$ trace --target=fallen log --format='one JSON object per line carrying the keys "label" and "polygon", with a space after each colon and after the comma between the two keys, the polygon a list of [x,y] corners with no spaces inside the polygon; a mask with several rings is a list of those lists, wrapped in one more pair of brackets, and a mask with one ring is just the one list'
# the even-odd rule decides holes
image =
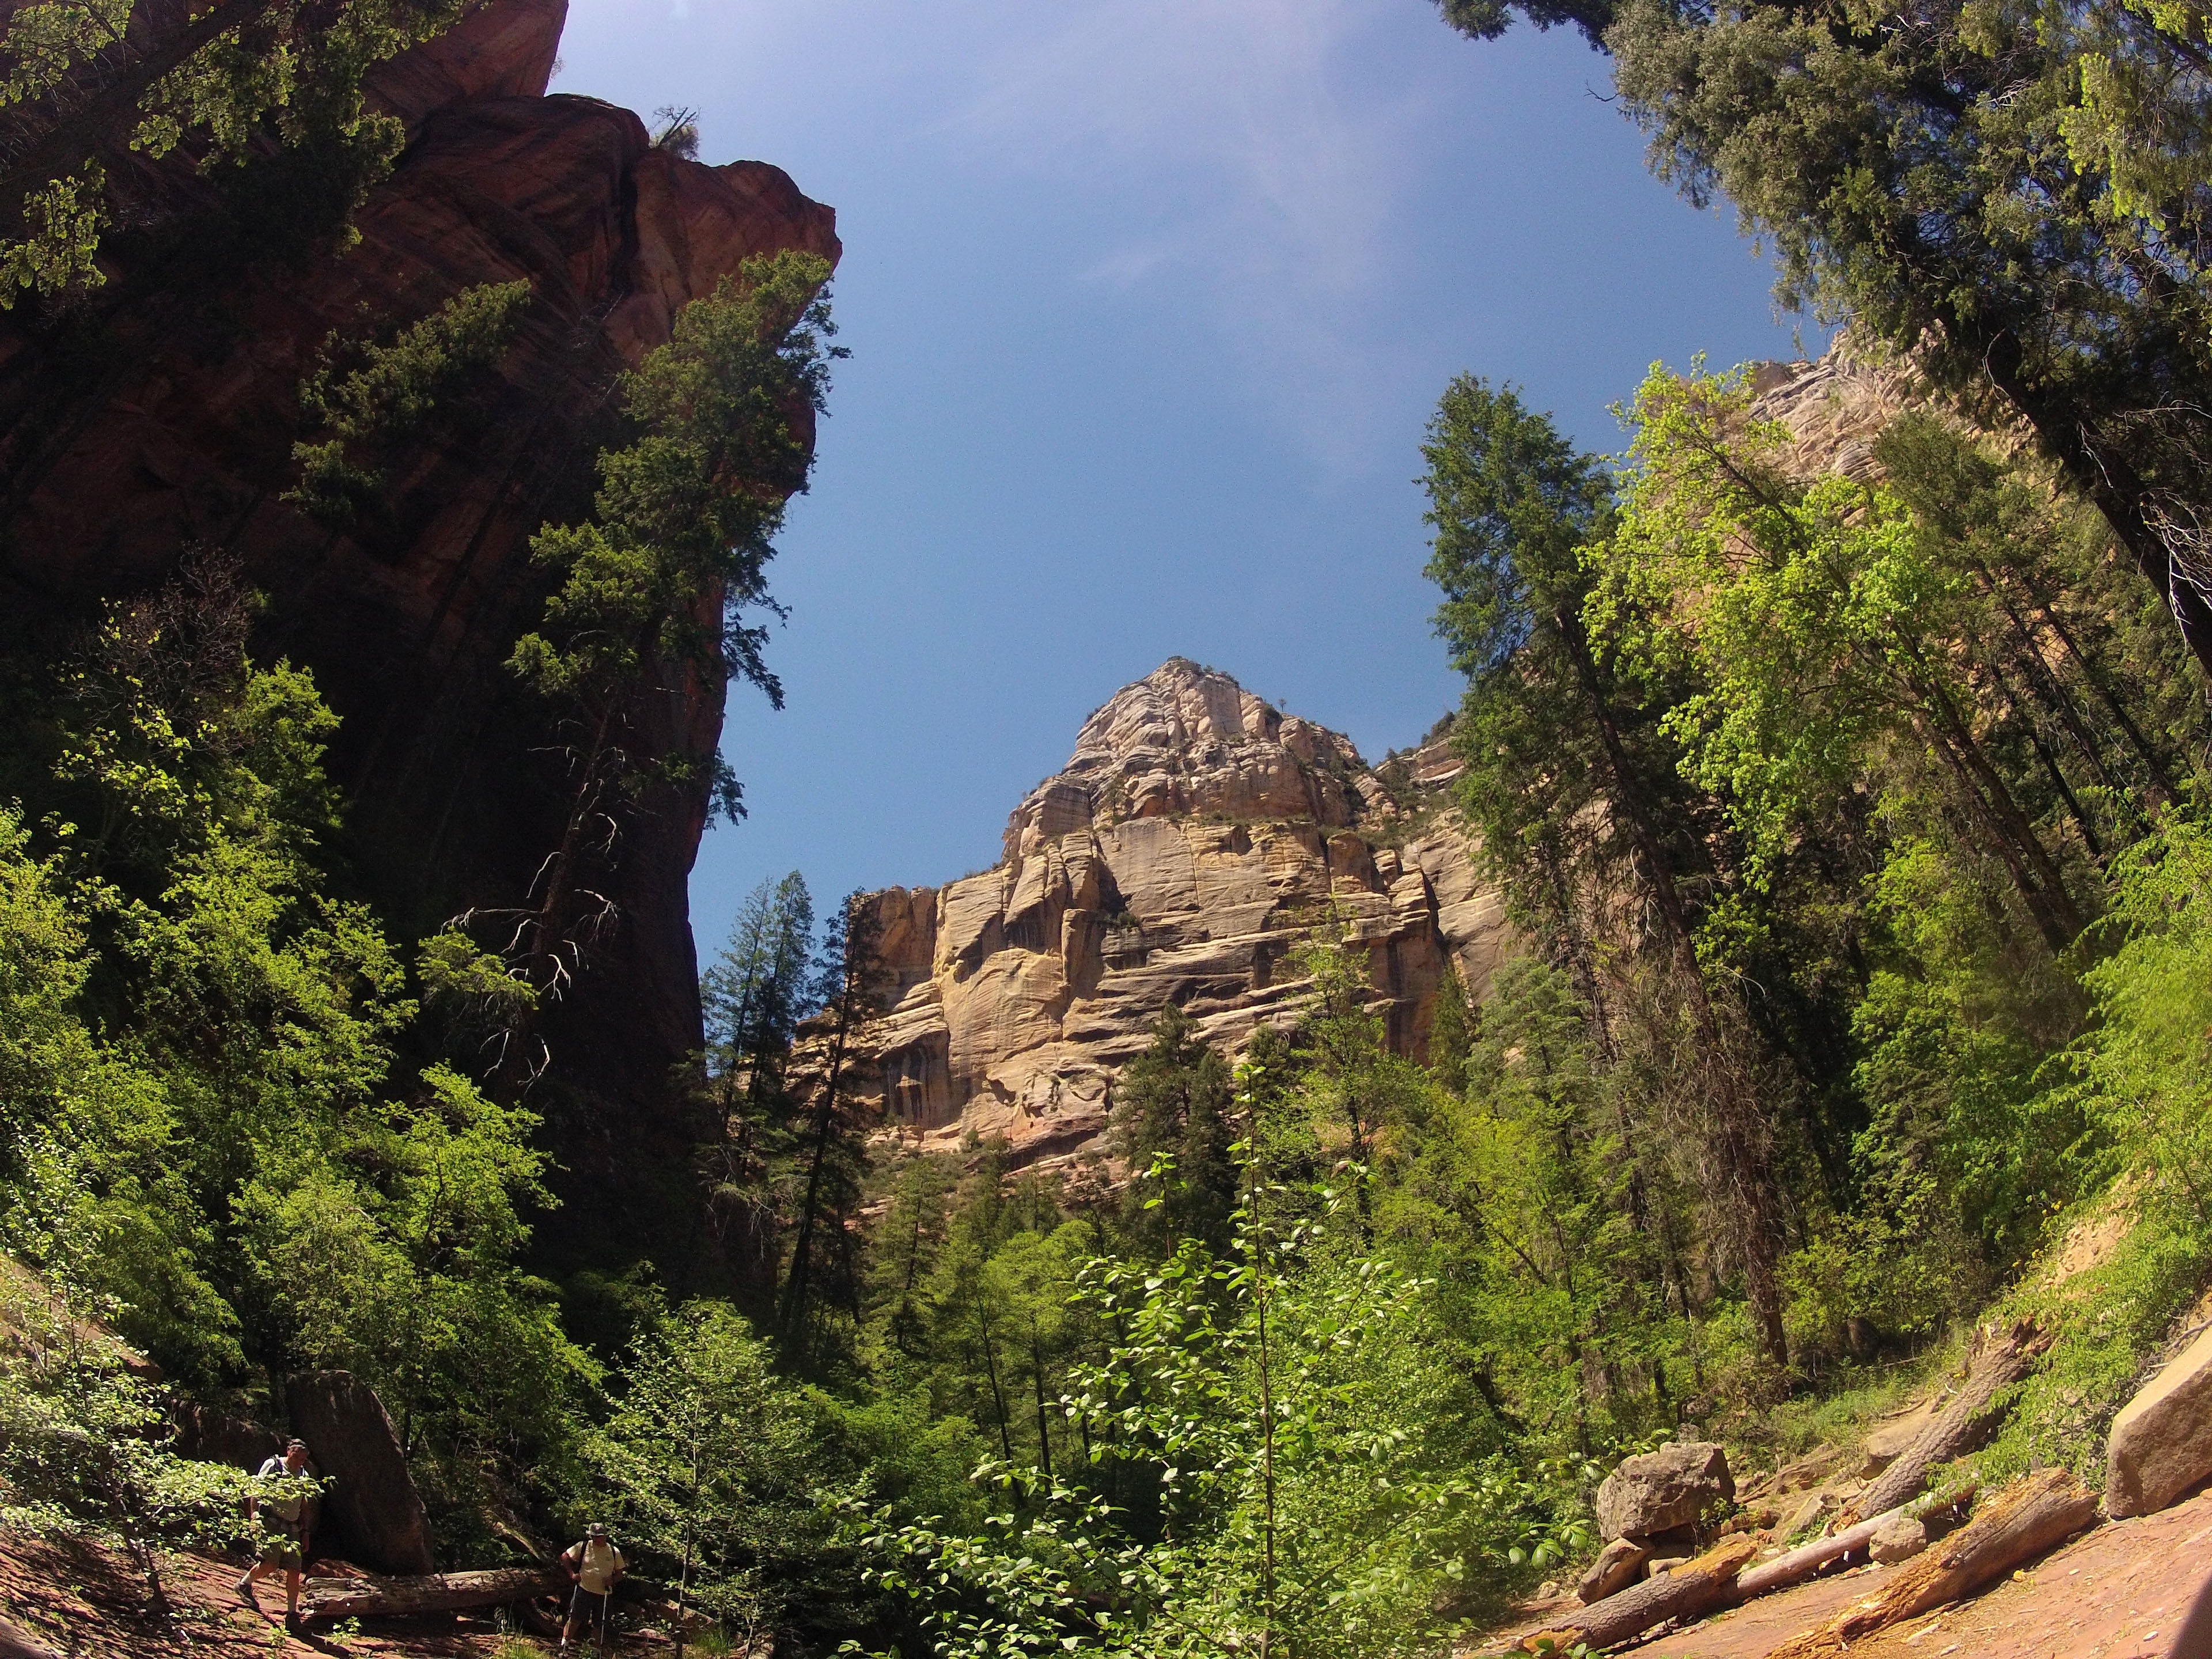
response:
{"label": "fallen log", "polygon": [[2051,1340],[2025,1319],[2008,1331],[1996,1334],[1972,1358],[1967,1380],[1948,1407],[1891,1465],[1843,1510],[1838,1520],[1847,1527],[1863,1516],[1876,1515],[1902,1504],[1917,1493],[1934,1468],[1977,1449],[1990,1438],[2009,1409],[2009,1401],[1995,1404],[1995,1396],[2025,1376]]}
{"label": "fallen log", "polygon": [[1975,1490],[1974,1482],[1968,1481],[1928,1498],[1906,1502],[1829,1536],[1821,1538],[1744,1571],[1736,1581],[1733,1599],[1738,1603],[1808,1579],[1826,1565],[1855,1550],[1869,1547],[1875,1533],[1890,1520],[1906,1515],[1919,1516],[1972,1503]]}
{"label": "fallen log", "polygon": [[1970,1595],[2025,1562],[2037,1558],[2094,1520],[2097,1500],[2069,1470],[2048,1469],[2030,1474],[1995,1496],[1966,1528],[1882,1577],[1872,1595],[1846,1609],[1823,1628],[1802,1632],[1771,1650],[1766,1659],[1825,1659],[1882,1629],[1932,1608]]}
{"label": "fallen log", "polygon": [[568,1582],[556,1567],[506,1568],[428,1576],[386,1578],[310,1578],[302,1587],[301,1608],[303,1618],[310,1621],[361,1617],[394,1617],[499,1605],[564,1591]]}
{"label": "fallen log", "polygon": [[1694,1619],[1724,1604],[1740,1571],[1757,1553],[1753,1540],[1740,1534],[1725,1539],[1705,1554],[1583,1608],[1575,1614],[1572,1627],[1537,1632],[1525,1638],[1522,1646],[1534,1653],[1547,1638],[1563,1651],[1580,1641],[1594,1650],[1611,1646],[1671,1619]]}

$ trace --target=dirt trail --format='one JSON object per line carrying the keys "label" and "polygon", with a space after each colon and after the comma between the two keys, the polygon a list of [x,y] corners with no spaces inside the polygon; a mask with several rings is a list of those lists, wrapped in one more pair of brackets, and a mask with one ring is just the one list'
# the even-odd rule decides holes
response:
{"label": "dirt trail", "polygon": [[283,1628],[283,1591],[281,1582],[257,1585],[264,1613],[240,1604],[232,1588],[241,1565],[191,1556],[165,1557],[162,1578],[174,1611],[168,1620],[150,1615],[145,1583],[101,1550],[32,1544],[11,1534],[0,1534],[0,1613],[70,1659],[142,1659],[158,1655],[192,1656],[196,1659],[333,1659],[335,1656],[390,1656],[392,1659],[489,1659],[503,1639],[487,1619],[369,1622],[362,1633],[337,1637],[325,1628],[295,1636]]}
{"label": "dirt trail", "polygon": [[[2191,1659],[2175,1653],[2174,1638],[2195,1598],[2212,1592],[2212,1491],[2159,1514],[2101,1525],[1979,1597],[1909,1622],[1850,1647],[1852,1659]],[[1759,1600],[1684,1631],[1659,1634],[1624,1650],[1641,1659],[1760,1659],[1790,1635],[1819,1626],[1874,1589],[1884,1568],[1856,1569]],[[1527,1631],[1571,1623],[1571,1601],[1546,1606]],[[1522,1629],[1486,1640],[1481,1653],[1508,1651]]]}

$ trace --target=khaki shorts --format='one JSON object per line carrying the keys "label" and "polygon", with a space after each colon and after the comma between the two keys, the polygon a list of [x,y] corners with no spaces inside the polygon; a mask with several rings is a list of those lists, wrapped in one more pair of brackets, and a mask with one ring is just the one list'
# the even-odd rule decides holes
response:
{"label": "khaki shorts", "polygon": [[260,1565],[296,1570],[301,1565],[301,1555],[299,1538],[295,1527],[279,1522],[262,1547]]}

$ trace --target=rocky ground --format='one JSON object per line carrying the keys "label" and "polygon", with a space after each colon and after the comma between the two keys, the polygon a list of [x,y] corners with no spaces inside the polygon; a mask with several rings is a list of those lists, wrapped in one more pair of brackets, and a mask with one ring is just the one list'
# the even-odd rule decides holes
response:
{"label": "rocky ground", "polygon": [[[553,1644],[500,1632],[489,1615],[373,1622],[362,1628],[290,1634],[283,1629],[282,1583],[258,1586],[262,1613],[241,1604],[232,1589],[242,1564],[193,1556],[166,1556],[161,1572],[173,1611],[166,1618],[149,1612],[146,1582],[102,1550],[27,1544],[13,1536],[0,1536],[0,1659],[34,1659],[39,1649],[10,1647],[7,1623],[58,1659],[141,1659],[155,1655],[197,1656],[205,1659],[307,1659],[307,1656],[404,1656],[406,1659],[518,1659],[552,1650]],[[629,1650],[653,1651],[666,1644],[633,1638]],[[317,1574],[349,1572],[342,1563],[318,1562]]]}
{"label": "rocky ground", "polygon": [[[2200,1653],[2184,1654],[2175,1642],[2192,1604],[2200,1596],[2212,1597],[2212,1492],[2157,1514],[2100,1525],[1981,1596],[1911,1621],[1850,1647],[1863,1659],[2200,1659]],[[1875,1589],[1888,1567],[1857,1567],[1764,1598],[1684,1630],[1658,1633],[1620,1650],[1645,1659],[1760,1659],[1797,1632],[1818,1627]],[[1524,1607],[1525,1621],[1485,1641],[1480,1654],[1515,1652],[1523,1634],[1571,1620],[1574,1601],[1567,1597]]]}
{"label": "rocky ground", "polygon": [[[2175,1644],[2193,1601],[2212,1595],[2212,1492],[2154,1515],[2103,1524],[1978,1598],[1911,1621],[1851,1648],[1863,1659],[2197,1659]],[[488,1618],[374,1624],[362,1630],[288,1636],[276,1616],[282,1592],[264,1594],[263,1614],[240,1606],[229,1588],[239,1565],[197,1557],[171,1558],[164,1578],[177,1611],[167,1620],[149,1614],[144,1584],[100,1552],[22,1546],[12,1539],[0,1553],[0,1616],[69,1659],[131,1659],[159,1653],[242,1659],[248,1656],[385,1655],[421,1659],[520,1659],[551,1645],[500,1633]],[[1797,1632],[1819,1626],[1878,1587],[1886,1567],[1849,1569],[1622,1650],[1644,1659],[1760,1659]],[[1523,1607],[1524,1623],[1492,1635],[1475,1650],[1486,1655],[1514,1652],[1522,1634],[1559,1622],[1575,1604],[1563,1598]],[[667,1644],[651,1636],[631,1636],[625,1644],[634,1652],[656,1651]],[[1,1628],[0,1659],[16,1659]]]}

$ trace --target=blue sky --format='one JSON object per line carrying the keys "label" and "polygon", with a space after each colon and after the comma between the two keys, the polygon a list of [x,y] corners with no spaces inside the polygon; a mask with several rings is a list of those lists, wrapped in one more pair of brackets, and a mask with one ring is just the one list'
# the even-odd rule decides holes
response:
{"label": "blue sky", "polygon": [[941,882],[994,861],[1007,811],[1065,758],[1080,720],[1117,687],[1178,653],[1224,669],[1279,706],[1346,732],[1371,758],[1415,741],[1456,695],[1430,629],[1417,444],[1438,393],[1462,370],[1517,382],[1583,444],[1610,452],[1622,441],[1608,410],[1650,363],[1796,356],[1791,327],[1773,318],[1766,270],[1723,214],[1696,212],[1644,173],[1640,136],[1608,104],[1606,63],[1568,30],[1468,43],[1415,0],[573,0],[556,90],[701,110],[702,160],[768,159],[837,211],[845,253],[834,297],[850,361],[840,367],[811,495],[795,503],[772,574],[792,617],[770,644],[789,706],[733,694],[724,748],[747,788],[748,821],[710,832],[693,877],[694,927],[708,957],[744,893],[763,877],[802,868],[821,904],[851,887]]}

